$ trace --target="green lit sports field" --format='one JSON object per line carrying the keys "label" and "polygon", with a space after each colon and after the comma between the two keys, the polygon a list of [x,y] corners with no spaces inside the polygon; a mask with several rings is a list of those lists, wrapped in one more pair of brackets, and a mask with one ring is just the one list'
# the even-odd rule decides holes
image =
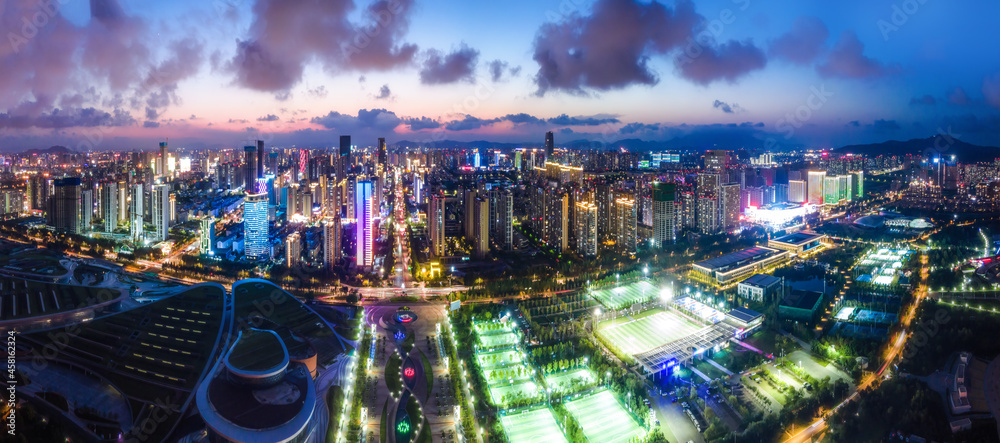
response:
{"label": "green lit sports field", "polygon": [[567,440],[561,432],[551,411],[547,408],[544,408],[501,417],[501,423],[510,441],[516,443],[544,443],[567,442]]}
{"label": "green lit sports field", "polygon": [[639,314],[642,318],[635,320],[625,317],[600,322],[598,326],[598,334],[606,339],[623,352],[633,355],[647,351],[688,336],[704,327],[674,312],[655,308],[655,313],[643,316],[647,311]]}
{"label": "green lit sports field", "polygon": [[641,302],[645,301],[652,297],[658,296],[660,290],[653,285],[646,281],[642,281],[622,286],[599,290],[592,293],[592,296],[604,305],[607,309],[620,309]]}
{"label": "green lit sports field", "polygon": [[567,410],[578,420],[587,438],[592,442],[606,442],[610,443],[631,441],[631,439],[645,436],[645,431],[628,412],[610,391],[604,390],[573,400],[569,401],[565,404]]}

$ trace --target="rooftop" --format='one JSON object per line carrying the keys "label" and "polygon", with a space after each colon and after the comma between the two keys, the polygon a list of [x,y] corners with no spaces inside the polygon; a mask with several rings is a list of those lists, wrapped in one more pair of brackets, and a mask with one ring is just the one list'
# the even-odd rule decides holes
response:
{"label": "rooftop", "polygon": [[757,286],[758,287],[768,287],[781,281],[781,279],[767,274],[756,274],[739,283],[741,284]]}
{"label": "rooftop", "polygon": [[771,241],[795,245],[800,245],[818,240],[824,236],[822,235],[810,232],[805,232],[804,231],[790,234],[771,240]]}
{"label": "rooftop", "polygon": [[752,262],[774,254],[780,251],[766,247],[758,246],[752,248],[696,263],[695,266],[703,267],[714,271],[721,270],[743,264],[746,262]]}
{"label": "rooftop", "polygon": [[739,307],[734,309],[727,313],[727,315],[737,319],[746,323],[748,323],[761,317],[762,314],[747,308]]}

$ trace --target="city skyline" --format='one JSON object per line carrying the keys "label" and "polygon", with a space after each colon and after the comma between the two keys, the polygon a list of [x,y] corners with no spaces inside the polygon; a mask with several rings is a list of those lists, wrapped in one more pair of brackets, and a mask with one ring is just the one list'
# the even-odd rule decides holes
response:
{"label": "city skyline", "polygon": [[[261,139],[274,146],[332,146],[339,134],[353,134],[357,140],[424,143],[437,140],[531,142],[550,129],[560,141],[584,139],[612,142],[627,138],[683,143],[706,149],[712,136],[739,147],[797,146],[836,147],[841,145],[918,138],[944,133],[974,144],[1000,145],[996,131],[1000,98],[1000,58],[991,53],[988,18],[1000,11],[996,4],[950,5],[934,2],[852,3],[839,10],[771,1],[653,2],[618,0],[543,2],[469,6],[458,2],[421,3],[398,0],[356,3],[270,2],[175,2],[165,6],[99,0],[61,3],[54,10],[29,1],[6,2],[0,20],[9,31],[0,58],[13,74],[0,81],[0,150],[15,151],[58,144],[85,149],[138,149],[169,138],[174,146],[239,148],[246,140]],[[962,36],[940,31],[962,26]]]}

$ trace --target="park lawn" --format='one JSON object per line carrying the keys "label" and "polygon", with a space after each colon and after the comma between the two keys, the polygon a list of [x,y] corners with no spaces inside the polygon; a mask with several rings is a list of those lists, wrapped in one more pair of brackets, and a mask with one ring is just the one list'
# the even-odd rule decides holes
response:
{"label": "park lawn", "polygon": [[787,404],[787,399],[785,395],[781,392],[767,380],[762,378],[761,382],[756,385],[769,396],[773,398],[780,404],[783,406]]}
{"label": "park lawn", "polygon": [[704,326],[696,323],[672,311],[663,311],[635,320],[622,319],[601,321],[598,326],[598,333],[616,347],[626,353],[633,355],[641,353],[675,341],[701,330]]}
{"label": "park lawn", "polygon": [[641,438],[647,433],[609,390],[602,390],[583,397],[566,402],[565,407],[577,420],[589,441],[610,443],[627,442],[637,438]]}
{"label": "park lawn", "polygon": [[766,330],[761,330],[755,333],[750,337],[743,340],[743,341],[760,350],[766,353],[769,353],[776,356],[780,353],[776,346],[776,339],[778,335],[776,331],[764,329]]}
{"label": "park lawn", "polygon": [[[507,382],[492,384],[488,387],[494,404],[500,406],[506,406],[509,402],[509,398],[514,395],[519,394],[524,397],[534,397],[538,395],[539,391],[538,387],[532,379],[528,378],[524,378],[511,382]],[[508,399],[503,398],[508,396]]]}
{"label": "park lawn", "polygon": [[708,361],[699,360],[693,367],[711,379],[715,379],[727,377],[728,375],[724,372],[707,362]]}
{"label": "park lawn", "polygon": [[508,331],[498,334],[480,335],[478,340],[480,348],[490,349],[491,348],[496,348],[509,346],[517,343],[518,339],[517,335]]}
{"label": "park lawn", "polygon": [[[510,365],[515,364],[520,364],[524,361],[521,355],[517,350],[502,350],[504,351],[492,352],[485,352],[477,351],[476,355],[481,367],[485,369]],[[493,360],[495,356],[498,360]]]}
{"label": "park lawn", "polygon": [[552,443],[568,441],[562,433],[550,409],[542,408],[510,415],[501,416],[500,422],[510,442],[539,442]]}
{"label": "park lawn", "polygon": [[585,368],[576,368],[563,372],[559,372],[545,375],[545,381],[549,388],[560,393],[569,393],[574,380],[578,380],[580,385],[588,384],[595,381],[595,377],[589,369]]}

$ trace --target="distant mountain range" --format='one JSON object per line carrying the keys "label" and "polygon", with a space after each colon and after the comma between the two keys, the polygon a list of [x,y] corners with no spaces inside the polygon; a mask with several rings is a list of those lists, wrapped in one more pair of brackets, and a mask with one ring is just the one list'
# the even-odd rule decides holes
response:
{"label": "distant mountain range", "polygon": [[48,154],[76,154],[77,152],[64,146],[56,145],[48,148],[40,149],[30,149],[25,151],[21,154],[27,155]]}
{"label": "distant mountain range", "polygon": [[951,137],[938,135],[929,138],[900,141],[892,140],[880,143],[845,146],[834,150],[839,153],[846,153],[863,154],[868,156],[885,155],[904,155],[908,154],[946,157],[954,155],[957,161],[963,163],[991,162],[1000,155],[1000,147],[973,145]]}

